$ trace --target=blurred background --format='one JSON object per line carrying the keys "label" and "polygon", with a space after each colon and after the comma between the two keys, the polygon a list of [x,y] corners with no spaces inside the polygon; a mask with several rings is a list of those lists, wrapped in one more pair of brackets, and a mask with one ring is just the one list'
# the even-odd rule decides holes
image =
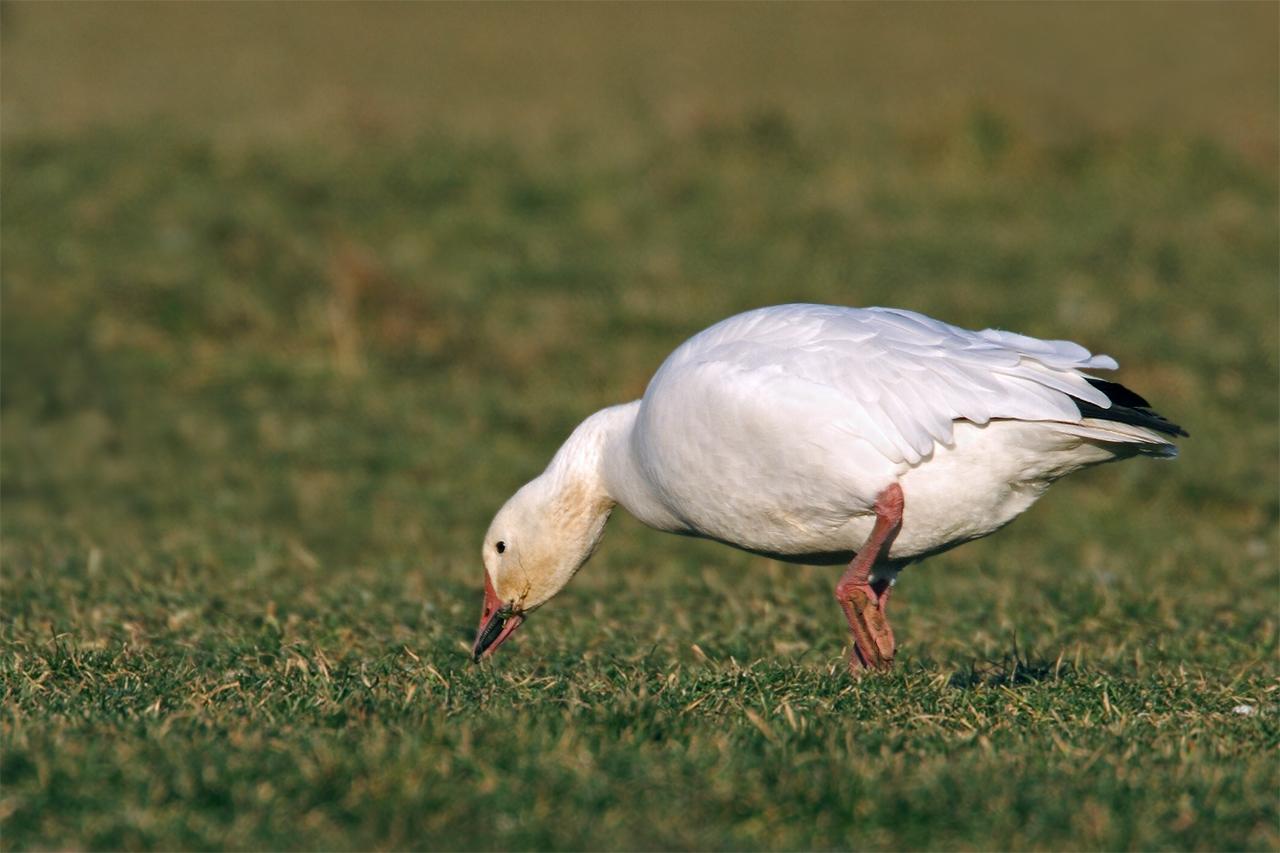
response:
{"label": "blurred background", "polygon": [[[302,11],[286,4],[11,4],[3,6],[6,487],[10,520],[121,531],[155,519],[173,537],[170,514],[282,531],[348,559],[376,540],[414,560],[430,542],[446,561],[484,526],[482,516],[594,407],[638,396],[662,356],[691,331],[747,307],[795,300],[909,306],[959,324],[1073,338],[1121,358],[1127,380],[1184,420],[1275,414],[1274,178],[1277,153],[1276,9],[1268,4],[1052,5],[571,5],[329,4]],[[1275,468],[1248,461],[1262,494]],[[475,457],[462,473],[451,471],[461,451]],[[421,499],[445,502],[426,522]]]}
{"label": "blurred background", "polygon": [[[1192,433],[1177,463],[1121,465],[1080,477],[999,538],[939,558],[914,578],[898,623],[915,666],[946,668],[1005,650],[1010,629],[1044,641],[1049,658],[1147,608],[1149,633],[1089,649],[1120,669],[1136,643],[1156,658],[1218,666],[1223,647],[1198,638],[1231,636],[1236,661],[1270,648],[1264,674],[1274,680],[1278,445],[1277,158],[1280,154],[1280,7],[1273,3],[979,4],[107,4],[7,2],[0,6],[2,282],[3,626],[19,672],[58,636],[125,669],[131,648],[143,677],[110,682],[126,693],[193,659],[187,681],[212,690],[226,672],[242,681],[317,658],[356,668],[406,645],[447,679],[459,679],[480,598],[479,540],[494,509],[542,465],[575,424],[598,407],[639,397],[661,358],[688,335],[736,311],[789,300],[908,307],[960,325],[1076,340],[1121,361],[1118,376]],[[504,649],[511,662],[604,660],[643,635],[668,659],[778,657],[817,667],[839,660],[838,612],[822,613],[833,577],[650,532],[621,517],[561,608]],[[169,820],[128,736],[104,758],[77,729],[33,724],[50,698],[36,694],[8,705],[10,748],[25,755],[4,810],[27,845],[412,845],[420,818],[353,829],[319,800],[288,800],[319,823]],[[735,572],[769,585],[747,628],[714,632],[669,605],[722,592]],[[71,785],[85,821],[60,829],[47,780],[88,756],[101,768]],[[638,823],[629,838],[656,844],[787,844],[783,836],[646,836]],[[592,834],[533,836],[487,826],[486,844],[600,845]],[[98,726],[131,726],[83,688],[65,706]],[[471,823],[479,800],[435,806],[438,835]],[[227,770],[227,802],[282,802],[245,781]],[[1192,843],[1194,836],[1101,835],[1095,845]],[[602,611],[599,596],[623,582],[636,603],[631,612]],[[1083,600],[1100,607],[1102,623],[1059,616]],[[841,836],[799,835],[790,843],[831,847]],[[121,817],[118,792],[147,807]],[[182,763],[182,744],[152,762]]]}
{"label": "blurred background", "polygon": [[523,144],[576,132],[600,133],[602,144],[625,147],[627,137],[686,132],[755,111],[775,111],[804,128],[870,135],[898,132],[939,138],[981,106],[1002,114],[1033,142],[1067,144],[1098,133],[1171,132],[1210,138],[1264,165],[1275,159],[1273,11],[1267,4],[1165,4],[1145,10],[1122,4],[1079,7],[1074,4],[816,4],[798,9],[781,4],[677,4],[659,11],[641,4],[336,4],[302,15],[285,4],[255,4],[238,10],[219,4],[115,4],[101,8],[37,4],[6,4],[6,133],[65,131],[157,121],[221,140],[403,137],[427,131],[481,133]]}

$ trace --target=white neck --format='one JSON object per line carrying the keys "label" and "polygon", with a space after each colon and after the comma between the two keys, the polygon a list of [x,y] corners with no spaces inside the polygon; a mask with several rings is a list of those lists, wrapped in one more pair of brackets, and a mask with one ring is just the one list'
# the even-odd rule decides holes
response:
{"label": "white neck", "polygon": [[675,530],[684,528],[660,502],[636,459],[632,434],[640,407],[638,400],[603,409],[585,419],[563,444],[542,476],[553,489],[576,495],[591,504],[612,506],[619,503],[644,524],[663,530]]}
{"label": "white neck", "polygon": [[635,414],[628,417],[620,411],[627,406],[619,406],[601,410],[584,420],[563,443],[539,479],[551,491],[574,493],[575,499],[591,504],[606,504],[611,506],[617,502],[608,489],[605,469],[608,456],[619,446],[625,446],[625,441],[617,441],[628,433]]}

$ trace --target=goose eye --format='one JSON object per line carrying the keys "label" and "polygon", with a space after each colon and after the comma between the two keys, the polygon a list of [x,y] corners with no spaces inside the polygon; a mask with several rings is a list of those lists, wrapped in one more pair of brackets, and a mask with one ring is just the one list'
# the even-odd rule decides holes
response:
{"label": "goose eye", "polygon": [[496,550],[499,554],[504,553],[506,549],[506,543],[503,541],[498,541],[495,546]]}

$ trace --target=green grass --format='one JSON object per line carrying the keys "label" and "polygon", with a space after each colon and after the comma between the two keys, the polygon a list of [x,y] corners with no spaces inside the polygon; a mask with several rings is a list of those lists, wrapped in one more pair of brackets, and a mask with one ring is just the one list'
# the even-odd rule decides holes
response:
{"label": "green grass", "polygon": [[[1118,131],[1099,124],[1046,135],[1017,107],[980,100],[952,113],[850,129],[774,100],[676,121],[634,111],[624,133],[570,127],[529,135],[441,125],[388,138],[351,134],[227,140],[185,124],[139,120],[107,127],[51,122],[6,135],[2,151],[3,303],[0,632],[0,844],[6,849],[708,848],[1273,849],[1280,847],[1280,673],[1277,624],[1279,218],[1275,166],[1248,144],[1177,121]],[[690,333],[742,308],[794,300],[909,307],[964,325],[1070,338],[1120,359],[1119,376],[1192,433],[1174,463],[1137,460],[1069,478],[1008,530],[907,570],[893,598],[899,670],[854,682],[844,673],[847,633],[831,594],[836,570],[787,566],[614,518],[598,555],[485,666],[467,657],[481,603],[480,535],[507,494],[538,472],[570,429],[598,407],[638,397],[661,358]]]}

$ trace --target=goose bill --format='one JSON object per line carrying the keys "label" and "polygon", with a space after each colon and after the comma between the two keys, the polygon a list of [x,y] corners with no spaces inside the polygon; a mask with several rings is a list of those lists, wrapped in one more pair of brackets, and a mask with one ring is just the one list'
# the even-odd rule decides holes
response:
{"label": "goose bill", "polygon": [[486,575],[484,607],[473,650],[473,660],[477,662],[498,648],[522,623],[525,617],[523,613],[516,612],[513,604],[501,602],[494,591],[491,583]]}
{"label": "goose bill", "polygon": [[500,610],[495,612],[479,631],[473,651],[473,659],[477,662],[497,649],[519,626],[524,620],[524,614],[516,613],[505,614]]}

